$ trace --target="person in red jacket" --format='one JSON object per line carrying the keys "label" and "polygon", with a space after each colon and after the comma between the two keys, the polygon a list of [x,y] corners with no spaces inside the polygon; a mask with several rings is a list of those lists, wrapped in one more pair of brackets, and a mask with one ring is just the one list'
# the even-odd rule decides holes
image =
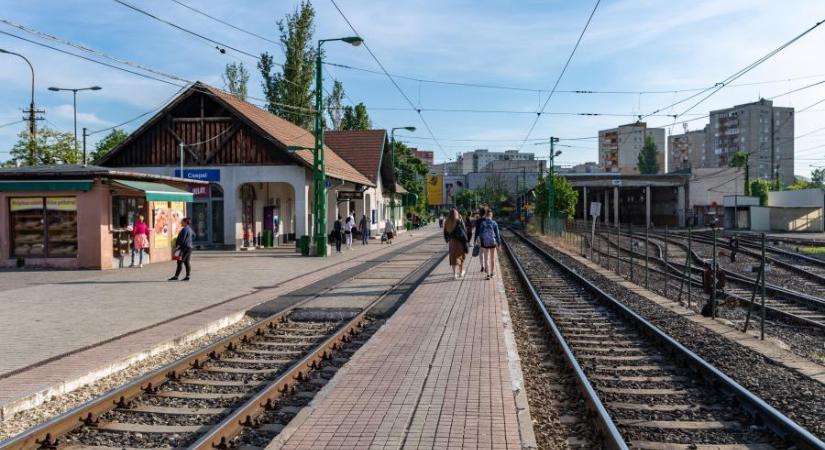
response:
{"label": "person in red jacket", "polygon": [[133,249],[131,255],[131,263],[130,267],[135,267],[135,254],[139,253],[139,267],[143,268],[143,263],[144,249],[149,249],[148,226],[145,224],[143,215],[139,215],[132,229],[132,235]]}

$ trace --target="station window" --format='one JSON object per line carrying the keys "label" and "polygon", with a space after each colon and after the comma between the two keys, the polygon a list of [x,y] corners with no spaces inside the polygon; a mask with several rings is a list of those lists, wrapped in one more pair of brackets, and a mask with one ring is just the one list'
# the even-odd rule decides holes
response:
{"label": "station window", "polygon": [[10,225],[12,229],[12,255],[18,257],[73,257],[77,255],[78,244],[77,233],[77,204],[76,197],[25,197],[25,198],[10,198]]}

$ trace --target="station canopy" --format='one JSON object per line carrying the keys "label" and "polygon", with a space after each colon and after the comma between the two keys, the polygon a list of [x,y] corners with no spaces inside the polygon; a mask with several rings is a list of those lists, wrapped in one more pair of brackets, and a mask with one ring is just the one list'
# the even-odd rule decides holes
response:
{"label": "station canopy", "polygon": [[193,202],[193,193],[160,183],[115,179],[112,181],[124,187],[135,190],[145,192],[147,201],[161,201],[184,202]]}

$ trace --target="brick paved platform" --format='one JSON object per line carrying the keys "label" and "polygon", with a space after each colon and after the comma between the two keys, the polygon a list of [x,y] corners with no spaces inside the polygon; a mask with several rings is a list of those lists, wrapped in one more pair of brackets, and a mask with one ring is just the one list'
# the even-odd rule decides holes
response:
{"label": "brick paved platform", "polygon": [[54,279],[53,283],[26,284],[4,291],[2,282],[7,273],[0,274],[0,342],[5,343],[0,349],[0,419],[9,419],[13,413],[39,404],[55,395],[73,390],[119,370],[135,362],[238,321],[249,308],[358,267],[385,254],[406,249],[438,234],[436,226],[409,236],[405,235],[391,246],[371,243],[367,246],[353,246],[354,250],[326,258],[312,258],[231,252],[204,252],[193,257],[194,277],[190,283],[164,281],[174,266],[170,263],[155,264],[145,268],[102,272],[76,271],[74,280],[66,280],[66,272],[41,272],[44,280]]}
{"label": "brick paved platform", "polygon": [[[466,279],[455,281],[445,258],[403,305],[336,375],[310,406],[304,409],[267,449],[384,448],[461,448],[522,449],[522,441],[514,390],[521,373],[508,367],[518,356],[507,344],[509,323],[506,300],[500,276],[488,282],[479,271],[478,258],[471,258]],[[522,416],[527,428],[523,433],[533,435],[528,416]]]}

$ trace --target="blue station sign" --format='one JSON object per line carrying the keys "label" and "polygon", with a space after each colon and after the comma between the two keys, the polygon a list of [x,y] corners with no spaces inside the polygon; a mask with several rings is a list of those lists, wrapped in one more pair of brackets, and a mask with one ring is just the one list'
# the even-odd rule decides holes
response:
{"label": "blue station sign", "polygon": [[220,180],[220,169],[184,169],[182,176],[180,169],[175,169],[175,176],[177,177],[196,180],[200,181],[219,182]]}

